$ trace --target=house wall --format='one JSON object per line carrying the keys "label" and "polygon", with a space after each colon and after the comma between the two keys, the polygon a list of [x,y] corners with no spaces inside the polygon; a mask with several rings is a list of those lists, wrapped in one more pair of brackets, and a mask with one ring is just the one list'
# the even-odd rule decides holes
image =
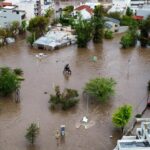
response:
{"label": "house wall", "polygon": [[19,12],[14,11],[14,13],[12,9],[8,10],[10,9],[2,9],[0,12],[0,27],[6,27],[10,25],[10,23],[14,21],[19,21],[17,22],[21,23],[23,19],[22,18],[23,15],[25,15],[25,13],[23,14],[24,13],[17,11]]}
{"label": "house wall", "polygon": [[137,9],[136,11],[136,15],[139,16],[143,16],[145,20],[149,15],[150,17],[150,8],[148,9]]}

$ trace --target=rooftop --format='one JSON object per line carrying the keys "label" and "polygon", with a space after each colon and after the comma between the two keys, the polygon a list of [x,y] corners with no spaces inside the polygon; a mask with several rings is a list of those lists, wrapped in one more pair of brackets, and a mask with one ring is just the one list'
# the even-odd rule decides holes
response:
{"label": "rooftop", "polygon": [[90,8],[90,6],[86,5],[82,5],[78,7],[74,10],[80,11],[85,9],[87,11],[91,14],[93,13],[93,10],[94,9]]}
{"label": "rooftop", "polygon": [[126,141],[128,142],[124,141],[123,141],[119,143],[121,148],[126,148],[130,149],[137,148],[150,148],[150,146],[149,142],[145,140],[146,141],[142,141],[137,140],[133,141]]}
{"label": "rooftop", "polygon": [[7,9],[11,10],[17,8],[17,6],[15,5],[11,5],[13,6],[7,6],[3,7],[3,9]]}

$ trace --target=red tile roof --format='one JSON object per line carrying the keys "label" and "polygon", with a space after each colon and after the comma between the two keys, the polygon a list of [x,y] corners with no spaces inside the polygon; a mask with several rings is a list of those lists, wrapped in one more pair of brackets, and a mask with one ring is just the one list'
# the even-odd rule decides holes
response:
{"label": "red tile roof", "polygon": [[143,20],[144,17],[142,16],[133,16],[133,19],[138,20]]}
{"label": "red tile roof", "polygon": [[12,3],[11,2],[7,2],[3,1],[5,2],[0,2],[0,7],[11,6],[12,6]]}
{"label": "red tile roof", "polygon": [[74,10],[80,11],[84,9],[90,13],[91,15],[93,12],[93,10],[90,6],[86,5],[82,5],[78,7]]}

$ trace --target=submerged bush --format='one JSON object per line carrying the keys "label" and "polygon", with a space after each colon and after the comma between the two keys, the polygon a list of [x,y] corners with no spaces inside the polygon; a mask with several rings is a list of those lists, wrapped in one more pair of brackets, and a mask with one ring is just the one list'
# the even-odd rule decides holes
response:
{"label": "submerged bush", "polygon": [[16,68],[15,67],[14,72],[16,75],[20,75],[20,77],[23,73],[23,70],[20,68]]}
{"label": "submerged bush", "polygon": [[96,78],[91,80],[87,83],[86,84],[84,90],[86,92],[90,95],[91,95],[97,98],[99,100],[97,101],[101,101],[103,102],[107,100],[110,96],[114,94],[115,90],[114,91],[114,87],[116,83],[112,78]]}
{"label": "submerged bush", "polygon": [[20,87],[20,81],[17,76],[14,72],[13,70],[8,67],[2,67],[4,68],[0,68],[0,95],[5,96],[6,96],[13,93],[14,91]]}
{"label": "submerged bush", "polygon": [[126,34],[122,36],[120,43],[122,46],[122,48],[128,48],[136,45],[137,39],[137,35],[136,31],[132,30],[134,31],[129,30]]}
{"label": "submerged bush", "polygon": [[113,37],[113,32],[109,30],[106,30],[104,34],[105,39],[112,39]]}
{"label": "submerged bush", "polygon": [[54,108],[58,107],[56,108],[61,107],[61,109],[66,110],[72,107],[73,107],[78,103],[79,99],[77,99],[78,95],[78,92],[76,90],[72,89],[64,89],[64,90],[61,94],[59,86],[56,86],[55,89],[55,95],[50,95],[50,98],[49,103],[51,103],[51,109],[56,109]]}

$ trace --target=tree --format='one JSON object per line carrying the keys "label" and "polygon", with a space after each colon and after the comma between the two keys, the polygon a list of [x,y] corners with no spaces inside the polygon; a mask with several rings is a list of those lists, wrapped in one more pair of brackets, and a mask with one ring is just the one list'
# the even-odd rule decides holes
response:
{"label": "tree", "polygon": [[14,71],[15,74],[20,76],[23,75],[23,70],[20,68],[15,68]]}
{"label": "tree", "polygon": [[19,33],[19,31],[20,23],[18,21],[14,21],[11,23],[10,30],[12,33],[14,37]]}
{"label": "tree", "polygon": [[93,40],[94,43],[102,43],[103,35],[104,23],[103,16],[104,10],[102,5],[98,5],[96,6],[95,7],[94,12],[93,23],[94,27]]}
{"label": "tree", "polygon": [[140,27],[141,31],[140,37],[141,47],[146,47],[150,41],[150,36],[149,38],[150,30],[150,17],[149,17],[145,20],[144,20]]}
{"label": "tree", "polygon": [[0,38],[3,40],[1,44],[3,45],[5,41],[7,36],[7,32],[5,28],[0,28]]}
{"label": "tree", "polygon": [[45,15],[44,16],[48,18],[51,18],[54,13],[54,10],[50,8],[45,11]]}
{"label": "tree", "polygon": [[105,39],[112,39],[113,37],[113,32],[110,30],[106,30],[104,34]]}
{"label": "tree", "polygon": [[131,29],[133,30],[130,29],[126,34],[122,36],[120,43],[122,46],[122,48],[128,48],[136,45],[137,40],[138,36],[136,30],[137,29]]}
{"label": "tree", "polygon": [[77,36],[77,43],[78,47],[82,48],[86,47],[88,42],[89,42],[90,39],[91,41],[92,35],[92,25],[91,21],[83,20],[80,18],[75,25],[75,29]]}
{"label": "tree", "polygon": [[26,42],[30,44],[31,47],[32,45],[36,39],[35,37],[35,33],[32,33],[32,34],[28,36],[26,40],[28,41]]}
{"label": "tree", "polygon": [[126,14],[128,16],[132,16],[133,15],[133,11],[129,8],[131,7],[127,7]]}
{"label": "tree", "polygon": [[116,127],[118,127],[122,129],[122,133],[123,131],[125,126],[129,121],[131,117],[132,113],[132,106],[128,105],[124,105],[120,107],[116,110],[117,111],[113,113],[112,117],[112,121]]}
{"label": "tree", "polygon": [[36,138],[39,133],[39,128],[35,123],[31,123],[31,124],[27,130],[27,132],[25,136],[28,141],[32,144],[34,144]]}
{"label": "tree", "polygon": [[47,17],[41,16],[37,16],[33,18],[29,21],[29,24],[27,28],[27,30],[33,34],[34,33],[36,38],[37,38],[43,35],[45,32],[49,23],[49,19]]}
{"label": "tree", "polygon": [[120,20],[121,18],[121,13],[119,12],[112,12],[108,14],[107,15],[107,16],[112,18]]}
{"label": "tree", "polygon": [[86,84],[84,90],[86,92],[92,96],[96,97],[99,100],[97,101],[101,101],[103,102],[107,100],[110,96],[114,94],[115,90],[114,92],[114,87],[116,83],[112,78],[96,78],[91,80],[87,83]]}
{"label": "tree", "polygon": [[64,110],[68,110],[67,109],[71,108],[77,104],[79,100],[77,99],[78,95],[78,92],[76,90],[72,89],[64,89],[64,90],[61,94],[60,88],[61,87],[57,86],[55,88],[55,95],[50,95],[50,98],[49,103],[51,103],[51,108],[54,109],[58,106],[62,106],[60,107]]}
{"label": "tree", "polygon": [[21,29],[24,33],[26,30],[27,24],[26,20],[23,20],[21,24]]}
{"label": "tree", "polygon": [[63,15],[64,17],[68,17],[71,16],[72,11],[73,13],[74,7],[75,6],[70,5],[68,6],[67,6],[64,8],[63,8],[62,12],[63,10]]}
{"label": "tree", "polygon": [[18,80],[16,73],[15,75],[14,71],[7,67],[4,67],[0,69],[0,95],[2,96],[6,96],[12,93],[17,89],[20,87],[20,83],[19,78]]}

